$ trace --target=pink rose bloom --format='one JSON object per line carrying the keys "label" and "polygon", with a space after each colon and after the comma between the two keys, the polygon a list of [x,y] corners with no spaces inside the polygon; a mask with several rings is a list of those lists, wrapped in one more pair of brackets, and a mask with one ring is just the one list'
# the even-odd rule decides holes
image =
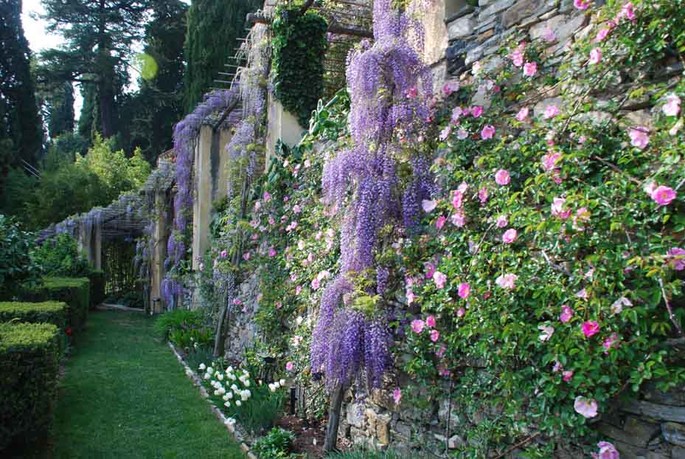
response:
{"label": "pink rose bloom", "polygon": [[566,305],[562,305],[562,311],[559,317],[559,319],[562,323],[566,323],[570,321],[574,313],[573,309]]}
{"label": "pink rose bloom", "polygon": [[585,288],[584,288],[577,292],[575,296],[581,299],[586,300],[589,298],[588,294]]}
{"label": "pink rose bloom", "polygon": [[436,319],[434,315],[429,315],[426,319],[425,324],[429,327],[434,328],[436,325]]}
{"label": "pink rose bloom", "polygon": [[666,95],[666,102],[662,108],[662,112],[667,116],[677,116],[680,110],[681,99],[677,95],[673,94]]}
{"label": "pink rose bloom", "polygon": [[616,449],[613,444],[605,441],[602,441],[597,444],[599,451],[596,453],[592,453],[592,459],[620,459],[620,454]]}
{"label": "pink rose bloom", "polygon": [[466,310],[462,307],[458,309],[456,313],[457,317],[461,318],[465,315],[466,311]]}
{"label": "pink rose bloom", "polygon": [[542,166],[545,171],[550,171],[556,168],[557,163],[559,162],[562,156],[560,152],[550,152],[542,157],[541,162],[542,162]]}
{"label": "pink rose bloom", "polygon": [[425,263],[424,266],[426,270],[425,277],[426,279],[430,279],[433,278],[436,268],[434,264],[429,262],[430,263]]}
{"label": "pink rose bloom", "polygon": [[649,141],[649,137],[647,128],[639,126],[634,128],[630,128],[628,133],[631,140],[631,145],[632,145],[640,149],[644,149],[648,145]]}
{"label": "pink rose bloom", "polygon": [[508,225],[508,221],[506,216],[504,215],[502,215],[498,217],[496,221],[496,226],[499,228],[503,228],[507,226]]}
{"label": "pink rose bloom", "polygon": [[435,283],[437,288],[440,289],[444,288],[447,279],[446,275],[438,271],[436,271],[433,276],[433,280]]}
{"label": "pink rose bloom", "polygon": [[226,258],[227,256],[227,252],[226,250],[222,250],[220,253],[220,257],[222,258]]}
{"label": "pink rose bloom", "polygon": [[458,186],[457,191],[463,194],[464,193],[466,192],[469,186],[466,182],[463,182]]}
{"label": "pink rose bloom", "polygon": [[632,302],[629,299],[624,296],[622,296],[614,302],[611,306],[611,310],[612,314],[618,314],[622,311],[624,306],[628,307],[632,306]]}
{"label": "pink rose bloom", "polygon": [[562,372],[562,380],[565,382],[569,382],[572,378],[574,374],[574,372],[570,370],[568,370]]}
{"label": "pink rose bloom", "polygon": [[510,273],[506,273],[508,274],[501,275],[496,279],[495,283],[502,288],[511,289],[515,289],[515,283],[518,277],[517,275]]}
{"label": "pink rose bloom", "polygon": [[443,86],[442,91],[444,96],[447,97],[449,96],[460,89],[460,83],[457,81],[447,81]]}
{"label": "pink rose bloom", "polygon": [[525,121],[527,118],[529,114],[529,109],[528,107],[524,107],[519,110],[519,111],[516,116],[516,119],[521,122]]}
{"label": "pink rose bloom", "polygon": [[562,219],[566,219],[570,216],[571,210],[564,210],[565,198],[555,197],[551,206],[551,214]]}
{"label": "pink rose bloom", "polygon": [[455,209],[459,209],[462,207],[463,203],[463,194],[462,192],[457,190],[453,193],[452,204]]}
{"label": "pink rose bloom", "polygon": [[509,54],[509,58],[511,59],[513,64],[517,67],[521,67],[523,64],[524,60],[524,56],[522,51],[519,47]]}
{"label": "pink rose bloom", "polygon": [[437,204],[437,201],[433,200],[422,200],[422,208],[424,212],[429,213],[436,208]]}
{"label": "pink rose bloom", "polygon": [[444,141],[448,138],[451,132],[451,127],[452,126],[448,125],[440,132],[439,136],[439,140]]}
{"label": "pink rose bloom", "polygon": [[661,185],[656,187],[652,192],[650,197],[660,206],[664,206],[669,205],[672,201],[676,199],[677,194],[672,188],[665,186]]}
{"label": "pink rose bloom", "polygon": [[556,41],[557,39],[555,32],[549,27],[550,26],[546,27],[541,36],[546,42],[550,43]]}
{"label": "pink rose bloom", "polygon": [[611,32],[611,28],[602,28],[597,34],[594,40],[595,43],[598,43],[606,39],[606,38],[609,34]]}
{"label": "pink rose bloom", "polygon": [[416,86],[413,86],[406,91],[406,97],[409,99],[413,99],[417,97],[418,95],[418,90]]}
{"label": "pink rose bloom", "polygon": [[495,177],[495,181],[498,185],[503,186],[507,186],[510,182],[510,175],[508,171],[503,169],[501,169],[496,172]]}
{"label": "pink rose bloom", "polygon": [[249,260],[251,256],[250,252],[245,252],[242,256],[242,258],[246,261],[248,261]]}
{"label": "pink rose bloom", "polygon": [[515,229],[511,228],[504,232],[503,236],[502,237],[502,241],[507,244],[511,244],[512,243],[516,240],[517,236],[517,232]]}
{"label": "pink rose bloom", "polygon": [[463,140],[467,138],[468,136],[468,131],[462,128],[460,128],[457,132],[457,137],[459,140]]}
{"label": "pink rose bloom", "polygon": [[492,139],[496,131],[495,127],[491,125],[487,125],[482,129],[481,134],[481,138],[485,140],[486,139]]}
{"label": "pink rose bloom", "polygon": [[547,325],[542,324],[544,325],[539,325],[538,328],[541,332],[539,336],[539,340],[543,342],[547,341],[551,338],[555,331],[554,327]]}
{"label": "pink rose bloom", "polygon": [[594,321],[587,321],[583,323],[581,327],[582,331],[586,338],[590,338],[591,337],[598,333],[600,329],[598,322]]}
{"label": "pink rose bloom", "polygon": [[581,396],[577,396],[574,403],[574,408],[576,412],[580,414],[586,418],[592,418],[597,416],[598,406],[596,400],[586,398]]}
{"label": "pink rose bloom", "polygon": [[311,282],[311,288],[314,290],[318,290],[320,286],[320,282],[318,278],[314,278]]}
{"label": "pink rose bloom", "polygon": [[685,269],[685,249],[675,247],[670,249],[667,253],[668,263],[674,270],[679,271]]}
{"label": "pink rose bloom", "polygon": [[483,187],[479,190],[478,195],[479,199],[482,205],[486,203],[488,199],[489,195],[488,189],[485,187]]}
{"label": "pink rose bloom", "polygon": [[557,106],[552,104],[546,107],[543,116],[546,119],[550,119],[555,117],[560,114],[560,112]]}
{"label": "pink rose bloom", "polygon": [[271,246],[268,251],[268,256],[270,257],[274,257],[278,254],[273,246]]}
{"label": "pink rose bloom", "polygon": [[537,63],[535,62],[526,62],[523,67],[523,72],[525,76],[530,77],[534,77],[537,72]]}
{"label": "pink rose bloom", "polygon": [[435,354],[438,358],[442,358],[444,355],[447,349],[445,345],[441,345],[439,349],[435,352]]}
{"label": "pink rose bloom", "polygon": [[286,370],[290,372],[294,370],[294,363],[292,361],[288,361],[285,366]]}
{"label": "pink rose bloom", "polygon": [[433,330],[430,331],[430,340],[435,343],[436,342],[437,342],[440,336],[440,334],[438,330],[433,329]]}
{"label": "pink rose bloom", "polygon": [[263,201],[265,202],[269,202],[271,198],[271,195],[266,190],[263,194]]}
{"label": "pink rose bloom", "polygon": [[598,64],[601,61],[602,57],[602,52],[600,48],[595,48],[591,50],[589,58],[589,64],[594,65]]}
{"label": "pink rose bloom", "polygon": [[450,221],[456,226],[458,227],[462,227],[466,224],[466,220],[465,215],[462,211],[458,211],[450,217]]}
{"label": "pink rose bloom", "polygon": [[464,111],[461,107],[457,106],[452,111],[451,118],[451,122],[455,124],[459,122],[460,117],[464,115]]}
{"label": "pink rose bloom", "polygon": [[399,405],[402,397],[402,393],[400,388],[399,387],[395,387],[393,391],[393,400],[395,405]]}
{"label": "pink rose bloom", "polygon": [[633,5],[632,2],[629,2],[624,5],[623,6],[621,10],[617,16],[618,19],[626,18],[632,22],[634,22],[636,18]]}
{"label": "pink rose bloom", "polygon": [[301,285],[297,285],[295,291],[296,295],[299,295],[300,294],[302,290],[302,286]]}
{"label": "pink rose bloom", "polygon": [[474,106],[470,108],[470,112],[471,114],[474,118],[478,118],[482,115],[483,111],[483,107],[481,106]]}
{"label": "pink rose bloom", "polygon": [[604,340],[603,344],[602,344],[605,350],[605,354],[608,354],[609,350],[617,346],[619,339],[618,335],[616,333],[612,333],[611,335]]}
{"label": "pink rose bloom", "polygon": [[458,286],[458,296],[463,299],[467,299],[470,294],[470,284],[468,283],[460,283]]}
{"label": "pink rose bloom", "polygon": [[297,204],[293,206],[293,211],[296,215],[297,214],[301,213],[301,207]]}
{"label": "pink rose bloom", "polygon": [[442,229],[444,226],[447,220],[447,219],[445,216],[441,215],[436,220],[435,225],[438,230]]}
{"label": "pink rose bloom", "polygon": [[585,10],[589,7],[590,3],[590,0],[574,0],[574,5],[577,9],[581,10]]}
{"label": "pink rose bloom", "polygon": [[417,333],[417,334],[422,332],[425,326],[424,320],[416,319],[411,322],[411,328],[413,332]]}

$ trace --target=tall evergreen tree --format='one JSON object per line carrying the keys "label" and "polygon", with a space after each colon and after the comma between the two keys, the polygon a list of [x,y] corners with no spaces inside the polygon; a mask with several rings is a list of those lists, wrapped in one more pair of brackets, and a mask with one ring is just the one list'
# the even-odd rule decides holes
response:
{"label": "tall evergreen tree", "polygon": [[250,12],[255,11],[262,6],[263,0],[237,0],[231,1],[209,0],[193,0],[188,13],[185,53],[187,65],[185,80],[185,92],[184,103],[186,112],[190,112],[201,99],[203,94],[210,90],[219,72],[225,69],[224,64],[235,64],[234,57],[238,43],[237,39],[246,35],[245,26],[246,15]]}
{"label": "tall evergreen tree", "polygon": [[5,176],[10,165],[19,165],[22,160],[34,165],[36,164],[41,150],[43,133],[35,93],[35,88],[30,69],[30,50],[21,25],[22,0],[0,0],[0,143],[4,158],[0,158],[0,165],[3,169],[1,176]]}
{"label": "tall evergreen tree", "polygon": [[118,115],[118,104],[121,98],[123,88],[128,80],[127,61],[131,53],[131,45],[141,38],[144,19],[150,0],[42,0],[46,12],[45,18],[49,23],[49,30],[61,32],[67,43],[60,48],[42,52],[44,67],[43,75],[55,81],[77,81],[92,84],[95,89],[94,99],[97,103],[96,129],[105,137],[109,137],[117,133]]}
{"label": "tall evergreen tree", "polygon": [[50,138],[53,139],[65,133],[71,133],[74,131],[75,123],[74,103],[75,99],[73,86],[71,82],[63,82],[46,94],[47,116],[48,130]]}

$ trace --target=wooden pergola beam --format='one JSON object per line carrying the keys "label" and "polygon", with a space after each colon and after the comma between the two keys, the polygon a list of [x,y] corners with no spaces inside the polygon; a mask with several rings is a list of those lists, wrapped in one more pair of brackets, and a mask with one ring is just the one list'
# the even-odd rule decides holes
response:
{"label": "wooden pergola beam", "polygon": [[[373,39],[373,34],[371,31],[347,27],[336,24],[329,24],[328,29],[329,33],[340,35],[347,35]],[[269,24],[272,22],[272,18],[260,12],[255,13],[249,13],[247,16],[247,22],[250,24],[254,24],[258,23],[263,24]]]}

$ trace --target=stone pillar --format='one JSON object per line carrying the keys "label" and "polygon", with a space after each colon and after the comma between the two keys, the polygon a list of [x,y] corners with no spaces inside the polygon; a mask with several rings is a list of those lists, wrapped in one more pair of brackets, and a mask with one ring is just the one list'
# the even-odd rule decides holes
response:
{"label": "stone pillar", "polygon": [[91,246],[92,254],[92,264],[95,270],[102,270],[102,224],[99,220],[94,226],[92,230],[92,242]]}
{"label": "stone pillar", "polygon": [[90,265],[93,266],[94,264],[92,246],[92,228],[88,225],[81,221],[79,224],[78,237],[78,241],[77,239],[79,250],[85,255],[88,260]]}
{"label": "stone pillar", "polygon": [[195,190],[193,209],[193,229],[192,252],[192,267],[194,270],[198,269],[199,262],[209,246],[209,230],[213,183],[211,171],[211,154],[213,133],[210,126],[202,126],[199,135],[195,152],[194,170]]}
{"label": "stone pillar", "polygon": [[167,253],[167,245],[169,233],[167,218],[167,204],[166,191],[158,191],[155,192],[155,213],[153,217],[155,220],[151,243],[150,280],[149,303],[151,308],[151,312],[156,314],[164,311],[165,307],[163,303],[161,291],[161,285],[165,274],[164,263]]}
{"label": "stone pillar", "polygon": [[289,146],[295,146],[302,138],[306,129],[299,125],[296,117],[284,109],[281,103],[274,98],[269,93],[267,101],[267,105],[268,109],[267,114],[268,118],[266,140],[266,151],[265,166],[267,169],[271,159],[274,155],[276,142],[280,139],[284,143]]}
{"label": "stone pillar", "polygon": [[433,85],[434,91],[440,89],[446,78],[446,63],[445,54],[448,44],[448,33],[445,21],[447,16],[453,13],[454,9],[459,9],[466,4],[465,0],[438,0],[431,2],[413,2],[413,8],[421,8],[416,13],[424,30],[424,46],[422,52],[422,57],[425,63],[431,68],[433,76]]}

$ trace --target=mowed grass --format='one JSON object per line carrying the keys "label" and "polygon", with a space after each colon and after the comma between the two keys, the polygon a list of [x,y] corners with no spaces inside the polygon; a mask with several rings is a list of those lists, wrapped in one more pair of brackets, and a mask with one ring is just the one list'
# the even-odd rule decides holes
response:
{"label": "mowed grass", "polygon": [[211,411],[209,405],[199,394],[168,347],[155,338],[152,330],[153,320],[140,313],[118,312],[92,312],[89,316],[86,330],[78,339],[66,366],[66,373],[60,385],[54,432],[51,441],[54,458],[224,458],[229,459],[245,457],[226,429]]}

